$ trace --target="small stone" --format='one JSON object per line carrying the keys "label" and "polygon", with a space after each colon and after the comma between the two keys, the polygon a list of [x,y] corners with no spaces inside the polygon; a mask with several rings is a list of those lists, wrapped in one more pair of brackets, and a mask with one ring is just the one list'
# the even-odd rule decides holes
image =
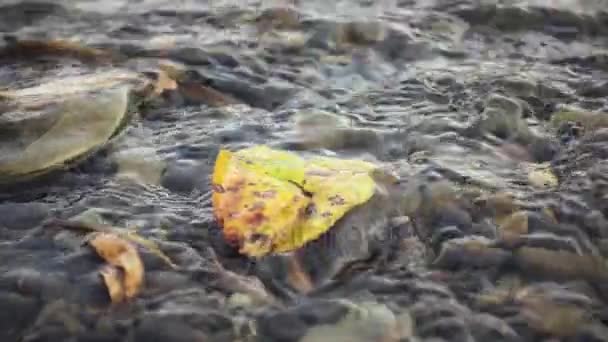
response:
{"label": "small stone", "polygon": [[381,341],[390,341],[398,338],[397,323],[395,316],[386,306],[374,303],[360,303],[362,304],[351,305],[349,312],[343,319],[334,324],[322,324],[312,327],[300,341],[303,342],[323,342],[330,338],[334,341],[341,342],[358,342]]}
{"label": "small stone", "polygon": [[527,147],[529,153],[533,160],[539,163],[545,163],[551,161],[557,154],[560,148],[559,144],[556,140],[552,138],[548,138],[532,137]]}
{"label": "small stone", "polygon": [[467,238],[453,239],[444,243],[440,253],[433,262],[434,266],[448,269],[459,268],[477,268],[498,267],[502,265],[511,258],[511,253],[500,248],[490,247],[491,241],[482,237],[474,238],[465,237]]}
{"label": "small stone", "polygon": [[0,276],[0,286],[5,287],[14,288],[18,293],[29,296],[45,299],[52,299],[64,295],[68,280],[64,274],[56,272],[52,273],[46,272],[41,272],[34,269],[18,268],[4,273]]}
{"label": "small stone", "polygon": [[197,105],[204,104],[213,107],[219,107],[237,104],[240,103],[237,99],[214,88],[195,82],[184,81],[182,82],[178,82],[178,90],[188,105]]}
{"label": "small stone", "polygon": [[585,215],[584,224],[591,237],[608,238],[608,221],[601,211],[597,210],[594,210]]}
{"label": "small stone", "polygon": [[343,36],[344,43],[363,45],[378,43],[384,40],[386,35],[385,27],[383,26],[382,22],[376,21],[363,21],[359,22],[350,22],[345,24],[343,29],[344,31],[344,38]]}
{"label": "small stone", "polygon": [[188,162],[174,162],[168,164],[162,175],[160,182],[161,185],[169,190],[179,193],[189,193],[197,189],[203,189],[203,184],[205,180],[205,171],[204,167],[196,163]]}
{"label": "small stone", "polygon": [[228,307],[233,308],[250,308],[254,303],[250,296],[240,293],[233,293],[228,300]]}
{"label": "small stone", "polygon": [[156,271],[148,272],[148,270],[145,274],[145,286],[144,291],[146,294],[155,293],[165,293],[170,291],[174,289],[183,288],[188,285],[190,281],[189,277],[183,274],[178,273],[169,271]]}
{"label": "small stone", "polygon": [[489,314],[481,313],[483,314],[476,314],[470,319],[471,331],[476,340],[483,341],[520,341],[521,337],[504,321],[496,317]]}
{"label": "small stone", "polygon": [[538,164],[540,165],[532,165],[528,174],[528,180],[531,185],[537,188],[545,189],[558,187],[557,186],[559,182],[557,178],[553,172],[549,167],[545,166]]}
{"label": "small stone", "polygon": [[176,342],[204,342],[208,341],[207,336],[202,332],[195,329],[181,320],[175,318],[150,315],[141,319],[134,332],[134,342],[165,342],[169,341]]}
{"label": "small stone", "polygon": [[276,7],[265,9],[255,20],[256,25],[259,32],[263,33],[273,29],[282,30],[293,30],[299,28],[302,14],[291,8],[285,7]]}
{"label": "small stone", "polygon": [[528,143],[533,136],[527,124],[523,119],[523,110],[521,104],[517,101],[507,97],[497,94],[493,94],[487,99],[485,107],[479,119],[470,126],[465,133],[469,136],[482,136],[489,133],[503,140],[515,139],[522,143]]}
{"label": "small stone", "polygon": [[274,341],[285,341],[294,342],[299,341],[306,334],[307,324],[292,311],[267,314],[263,314],[257,321],[257,333],[261,340]]}
{"label": "small stone", "polygon": [[608,277],[608,269],[603,260],[598,257],[590,255],[580,255],[564,251],[555,251],[543,248],[523,247],[517,250],[514,254],[514,262],[518,265],[520,270],[536,277],[546,277],[554,279],[565,279],[569,280],[576,279],[583,279],[593,281],[605,282]]}
{"label": "small stone", "polygon": [[165,167],[165,163],[153,148],[138,147],[122,150],[115,153],[112,157],[114,161],[118,166],[118,176],[126,178],[142,184],[158,185],[161,179],[161,175]]}

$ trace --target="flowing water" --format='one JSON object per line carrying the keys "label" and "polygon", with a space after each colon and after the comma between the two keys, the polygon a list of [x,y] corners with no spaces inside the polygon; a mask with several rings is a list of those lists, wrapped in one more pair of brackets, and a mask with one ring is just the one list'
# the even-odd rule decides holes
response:
{"label": "flowing water", "polygon": [[[0,195],[0,334],[3,341],[608,341],[608,186],[608,130],[604,112],[608,113],[608,1],[604,0],[367,0],[331,1],[125,0],[3,1],[0,5],[0,32],[21,39],[44,40],[61,39],[121,53],[125,58],[112,65],[97,66],[69,58],[61,64],[13,58],[0,64],[0,89],[11,90],[84,73],[98,73],[120,68],[153,75],[164,62],[183,70],[177,89],[168,89],[139,111],[111,143],[73,168],[36,181],[2,189]],[[360,249],[359,242],[314,246],[300,257],[304,271],[284,271],[285,259],[246,260],[223,242],[212,214],[210,177],[220,148],[235,149],[259,144],[296,151],[370,160],[392,170],[403,181],[400,197],[407,208],[400,217],[388,217],[387,203],[361,208],[369,211],[352,219],[364,228],[396,224],[397,233],[379,247],[384,259],[378,262],[357,254],[347,262],[322,248]],[[101,262],[77,231],[48,226],[53,219],[69,220],[75,217],[132,230],[153,242],[178,266],[172,269],[150,250],[140,250],[146,271],[143,293],[129,303],[111,305],[99,272]],[[572,112],[568,119],[554,120],[564,110]]]}

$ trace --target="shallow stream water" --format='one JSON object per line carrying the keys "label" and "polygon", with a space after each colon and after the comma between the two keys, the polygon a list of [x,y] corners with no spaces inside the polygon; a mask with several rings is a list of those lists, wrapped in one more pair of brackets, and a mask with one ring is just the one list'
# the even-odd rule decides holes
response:
{"label": "shallow stream water", "polygon": [[[171,62],[186,71],[180,89],[168,90],[132,118],[123,132],[105,148],[69,170],[38,181],[0,190],[0,327],[1,341],[604,341],[608,341],[608,177],[608,120],[588,122],[576,116],[555,126],[550,118],[561,111],[608,113],[608,0],[500,1],[444,0],[279,1],[127,0],[3,1],[0,5],[0,33],[23,39],[64,39],[126,55],[119,65],[93,67],[71,59],[60,67],[21,59],[0,64],[0,90],[13,89],[87,72],[120,68],[145,73],[156,73],[159,62]],[[329,252],[304,253],[301,261],[314,283],[305,290],[280,268],[284,260],[248,260],[224,244],[212,214],[210,177],[220,148],[235,149],[259,144],[290,150],[373,161],[391,170],[403,181],[401,193],[408,218],[389,217],[384,204],[362,208],[372,213],[354,217],[364,227],[402,220],[389,242],[382,243],[383,261],[349,260],[348,264]],[[52,219],[69,220],[74,216],[132,230],[158,244],[178,267],[174,270],[148,250],[141,249],[146,275],[143,292],[131,302],[112,306],[98,271],[102,262],[82,240],[82,234],[46,224]],[[362,247],[353,241],[332,248],[352,250]],[[257,290],[239,289],[232,276]]]}

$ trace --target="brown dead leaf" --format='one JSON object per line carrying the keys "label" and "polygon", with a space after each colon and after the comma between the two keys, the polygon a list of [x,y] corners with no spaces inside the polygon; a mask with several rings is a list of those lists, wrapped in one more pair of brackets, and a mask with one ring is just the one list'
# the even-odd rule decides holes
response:
{"label": "brown dead leaf", "polygon": [[88,222],[75,221],[69,220],[52,219],[44,225],[49,226],[53,226],[80,231],[87,233],[92,232],[113,234],[146,248],[148,251],[162,260],[173,269],[177,269],[178,267],[160,248],[156,243],[139,235],[134,231],[116,227]]}
{"label": "brown dead leaf", "polygon": [[111,299],[112,303],[119,303],[125,301],[125,292],[123,286],[123,276],[118,268],[110,265],[105,265],[100,271],[100,275],[101,275],[108,290],[108,293]]}
{"label": "brown dead leaf", "polygon": [[305,294],[309,292],[314,288],[311,280],[309,276],[303,269],[296,255],[292,255],[289,257],[288,276],[288,280],[291,285],[301,293]]}
{"label": "brown dead leaf", "polygon": [[[110,265],[121,268],[124,273],[124,278],[122,284],[124,291],[125,299],[130,299],[136,296],[139,292],[143,284],[144,274],[144,266],[134,245],[127,241],[115,235],[106,233],[102,233],[95,236],[89,243],[104,260]],[[108,287],[110,295],[116,294],[116,286],[112,282],[116,279],[115,273],[107,270],[101,273],[107,285],[109,281],[112,284]]]}
{"label": "brown dead leaf", "polygon": [[160,95],[165,90],[172,90],[177,88],[177,84],[175,80],[171,78],[167,72],[163,70],[159,70],[158,77],[158,78],[155,83],[155,87],[154,92],[156,95]]}

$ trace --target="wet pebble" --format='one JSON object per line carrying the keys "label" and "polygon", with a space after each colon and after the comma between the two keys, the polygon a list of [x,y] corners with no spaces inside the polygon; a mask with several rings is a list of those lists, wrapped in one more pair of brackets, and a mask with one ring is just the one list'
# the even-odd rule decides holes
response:
{"label": "wet pebble", "polygon": [[355,305],[349,305],[348,312],[341,320],[333,324],[319,324],[309,329],[306,334],[300,341],[305,342],[320,342],[325,341],[329,335],[336,341],[351,342],[384,341],[397,340],[400,338],[396,319],[394,315],[386,306],[375,303],[359,303]]}
{"label": "wet pebble", "polygon": [[488,314],[482,313],[473,315],[470,319],[471,331],[475,339],[479,341],[490,341],[488,340],[497,341],[520,341],[521,337],[517,333],[509,324],[499,318]]}
{"label": "wet pebble", "polygon": [[170,271],[156,271],[151,272],[147,270],[145,276],[145,284],[144,293],[150,294],[159,293],[165,293],[170,291],[174,289],[187,287],[191,279],[186,275]]}
{"label": "wet pebble", "polygon": [[469,268],[481,268],[500,267],[511,259],[512,255],[509,251],[490,246],[491,241],[481,238],[477,239],[463,238],[450,240],[444,243],[438,256],[433,262],[434,266],[448,269]]}
{"label": "wet pebble", "polygon": [[191,326],[177,317],[167,317],[150,315],[152,316],[145,316],[141,318],[134,329],[133,335],[134,341],[139,342],[166,342],[170,341],[181,342],[199,342],[208,341],[207,335],[201,331]]}
{"label": "wet pebble", "polygon": [[206,187],[205,176],[207,169],[202,165],[196,163],[184,161],[184,162],[177,161],[168,164],[161,177],[160,184],[169,190],[179,193],[189,193],[195,190],[204,190]]}

